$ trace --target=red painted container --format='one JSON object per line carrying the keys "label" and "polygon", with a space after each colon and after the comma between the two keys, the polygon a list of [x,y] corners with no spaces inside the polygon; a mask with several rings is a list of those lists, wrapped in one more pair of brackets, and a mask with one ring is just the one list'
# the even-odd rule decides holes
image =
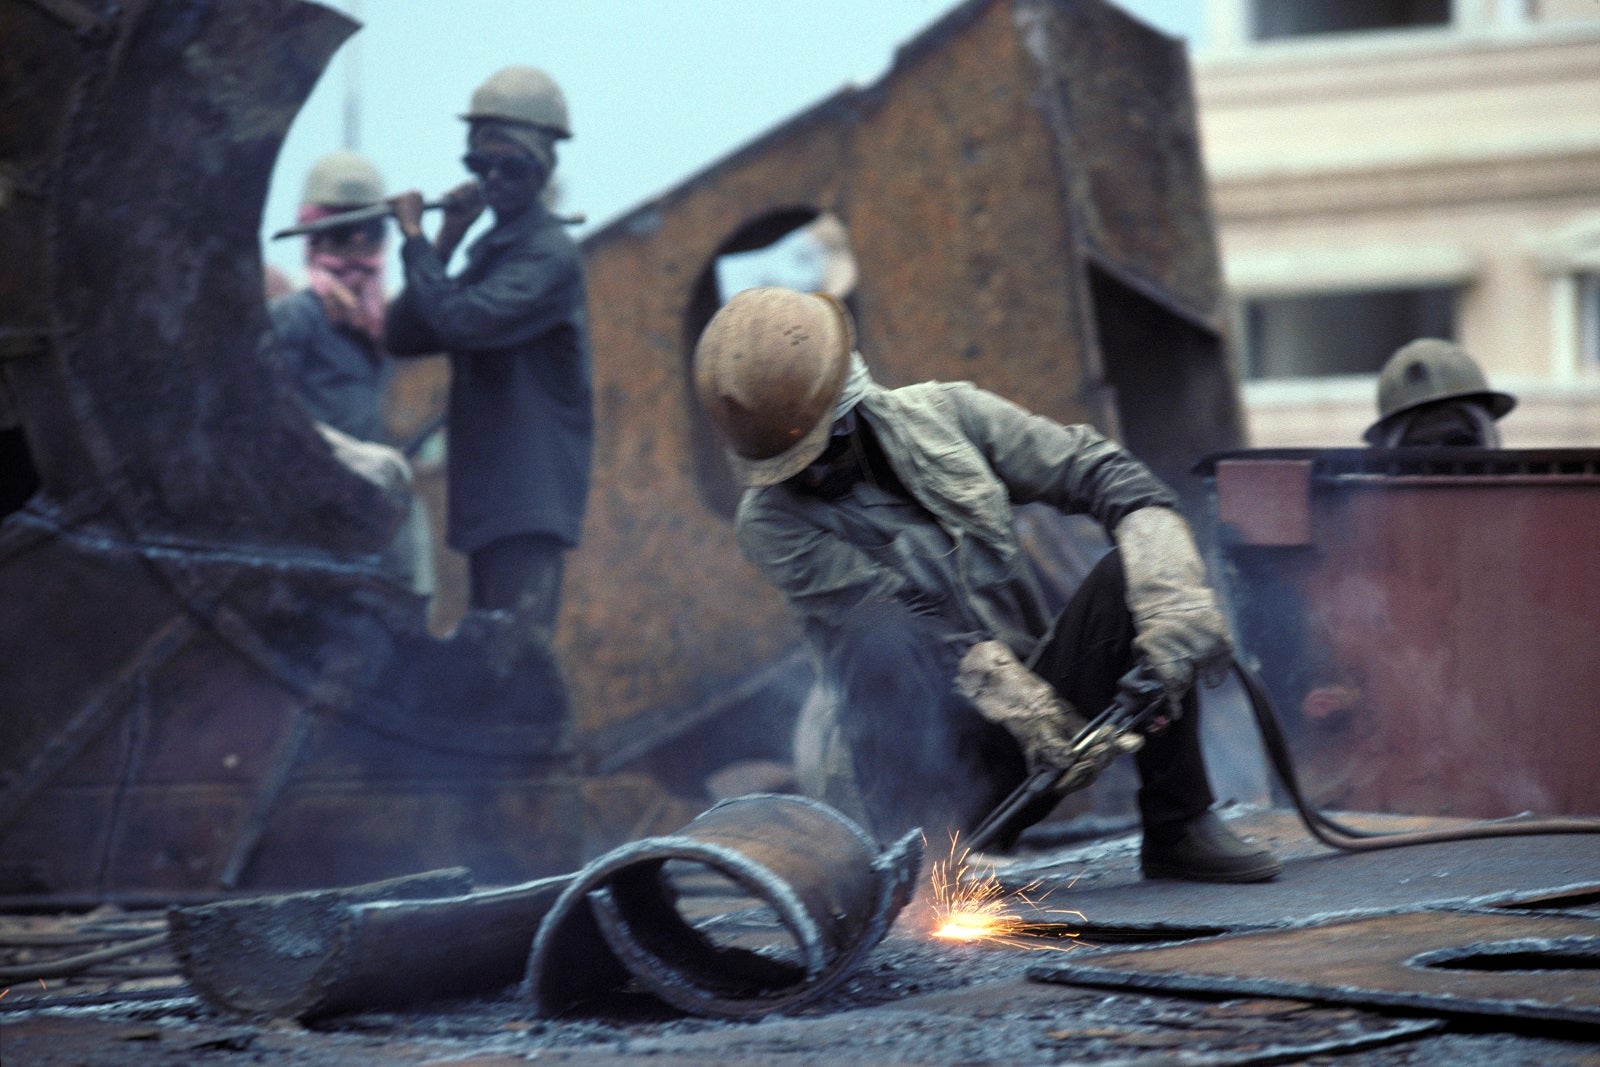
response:
{"label": "red painted container", "polygon": [[1210,457],[1200,469],[1211,481],[1220,568],[1243,652],[1256,663],[1284,721],[1308,795],[1325,807],[1481,818],[1515,814],[1600,813],[1600,779],[1594,763],[1600,748],[1600,658],[1595,654],[1600,605],[1600,450],[1343,449],[1234,451]]}

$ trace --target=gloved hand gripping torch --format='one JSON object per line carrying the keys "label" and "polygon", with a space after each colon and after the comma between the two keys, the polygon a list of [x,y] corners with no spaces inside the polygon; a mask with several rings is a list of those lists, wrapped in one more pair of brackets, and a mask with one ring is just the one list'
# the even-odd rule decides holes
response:
{"label": "gloved hand gripping torch", "polygon": [[1113,701],[1076,733],[1068,750],[1070,757],[1065,766],[1041,767],[1033,772],[988,815],[968,839],[966,847],[975,851],[984,849],[1023,812],[1047,794],[1063,795],[1093,779],[1095,768],[1089,764],[1095,749],[1104,749],[1107,735],[1120,736],[1158,730],[1166,725],[1170,712],[1163,685],[1142,661],[1121,678]]}

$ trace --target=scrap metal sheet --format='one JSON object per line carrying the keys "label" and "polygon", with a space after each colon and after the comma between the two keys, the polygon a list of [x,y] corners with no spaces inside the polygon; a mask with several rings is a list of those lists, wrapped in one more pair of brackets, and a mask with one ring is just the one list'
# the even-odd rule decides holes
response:
{"label": "scrap metal sheet", "polygon": [[[1424,845],[1364,853],[1339,853],[1314,842],[1288,812],[1255,812],[1228,821],[1236,831],[1272,847],[1284,861],[1284,874],[1270,882],[1236,885],[1142,879],[1138,869],[1138,835],[999,867],[995,875],[1009,888],[1038,885],[1029,895],[1041,902],[1040,921],[1053,922],[1065,908],[1081,912],[1081,933],[1106,939],[1141,936],[1199,936],[1229,930],[1259,929],[1347,916],[1416,910],[1423,907],[1509,905],[1544,897],[1554,902],[1585,899],[1600,887],[1600,840],[1593,835],[1525,836]],[[1365,817],[1349,821],[1385,831],[1451,825],[1452,820],[1372,819]]]}
{"label": "scrap metal sheet", "polygon": [[1322,925],[1230,935],[1178,944],[1080,954],[1077,962],[1029,968],[1029,978],[1045,982],[1162,992],[1283,997],[1380,1009],[1396,1008],[1504,1021],[1564,1023],[1600,1027],[1600,922],[1585,917],[1497,912],[1422,911],[1339,921]]}

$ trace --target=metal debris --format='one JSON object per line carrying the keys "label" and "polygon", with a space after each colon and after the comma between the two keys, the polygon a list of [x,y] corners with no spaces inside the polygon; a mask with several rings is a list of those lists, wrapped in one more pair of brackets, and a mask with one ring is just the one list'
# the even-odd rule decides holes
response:
{"label": "metal debris", "polygon": [[[921,831],[913,831],[882,853],[861,828],[827,805],[792,795],[752,795],[718,803],[675,835],[645,839],[617,849],[591,863],[562,894],[538,930],[522,991],[543,1014],[559,1014],[603,1000],[631,981],[668,1004],[699,1015],[733,1018],[754,1017],[799,1006],[832,989],[881,939],[913,893],[922,853]],[[751,948],[736,944],[706,916],[694,923],[682,897],[683,878],[668,874],[669,864],[716,875],[769,909],[787,939],[768,938]]]}
{"label": "metal debris", "polygon": [[1028,975],[1037,981],[1162,992],[1272,996],[1373,1008],[1398,1008],[1451,1016],[1494,1020],[1511,1028],[1550,1022],[1600,1027],[1600,921],[1562,915],[1459,911],[1423,911],[1364,918],[1283,930],[1237,934],[1174,945],[1081,954],[1075,962],[1029,968]]}
{"label": "metal debris", "polygon": [[194,991],[215,1008],[252,1018],[316,1018],[370,1008],[393,1007],[434,999],[489,993],[514,983],[521,973],[535,930],[571,876],[471,894],[466,872],[457,870],[343,890],[302,893],[171,910],[169,923],[175,954]]}
{"label": "metal debris", "polygon": [[[1085,918],[1070,925],[1082,936],[1103,940],[1148,940],[1299,924],[1323,919],[1439,907],[1514,906],[1527,900],[1591,897],[1600,878],[1593,835],[1557,835],[1436,843],[1374,853],[1337,853],[1313,841],[1292,812],[1275,810],[1237,812],[1227,820],[1236,831],[1271,847],[1285,863],[1284,873],[1274,881],[1247,886],[1142,880],[1137,870],[1137,835],[1046,854],[998,868],[995,876],[1009,889],[1039,882],[1039,893],[1059,890],[1048,898],[1054,907],[1066,901]],[[1354,814],[1346,821],[1375,832],[1436,829],[1465,824],[1461,820]],[[1043,922],[1059,922],[1059,916],[1040,915]]]}
{"label": "metal debris", "polygon": [[[914,832],[882,854],[861,828],[827,806],[796,796],[752,795],[717,804],[676,835],[643,839],[615,850],[574,874],[469,894],[464,870],[375,885],[171,909],[169,921],[174,951],[194,991],[214,1007],[246,1017],[306,1019],[494,992],[525,978],[525,990],[545,1012],[564,1011],[635,981],[669,1004],[702,1015],[744,1018],[798,1005],[826,992],[878,943],[912,894],[921,856],[920,834]],[[710,872],[771,909],[792,947],[791,960],[712,941],[703,915],[699,926],[686,917],[694,905],[679,898],[695,872]],[[667,863],[690,864],[691,878],[664,875]]]}

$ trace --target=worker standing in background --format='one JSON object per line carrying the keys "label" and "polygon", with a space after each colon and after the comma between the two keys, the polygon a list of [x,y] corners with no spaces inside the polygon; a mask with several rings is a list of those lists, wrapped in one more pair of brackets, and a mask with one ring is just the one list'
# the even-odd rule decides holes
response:
{"label": "worker standing in background", "polygon": [[1363,434],[1368,444],[1383,447],[1414,446],[1456,446],[1500,448],[1501,442],[1497,421],[1515,407],[1515,397],[1491,389],[1483,372],[1467,352],[1452,341],[1424,337],[1404,345],[1391,356],[1380,373],[1377,394],[1379,418]]}
{"label": "worker standing in background", "polygon": [[[1082,787],[1119,753],[1137,750],[1145,876],[1232,882],[1268,880],[1282,869],[1271,853],[1242,841],[1216,816],[1200,748],[1195,678],[1230,655],[1230,637],[1174,494],[1134,457],[1087,426],[1062,426],[967,383],[928,382],[893,390],[877,386],[854,347],[854,327],[844,306],[829,296],[766,287],[738,292],[710,321],[696,347],[696,394],[730,446],[730,463],[747,488],[736,517],[740,549],[786,597],[819,657],[822,682],[835,694],[831,747],[817,768],[797,767],[809,789],[865,818],[883,841],[919,824],[932,836],[947,828],[969,831],[1020,783],[1041,770],[1059,770],[1058,790]],[[1014,528],[1014,506],[1036,501],[1096,518],[1116,541],[1054,620],[1049,617]],[[1168,702],[1169,725],[1144,737],[1101,730],[1081,754],[1068,745],[1115,696],[1120,680],[1140,661],[1156,676]],[[1056,805],[1058,793],[1019,813],[1000,840],[1003,848]]]}
{"label": "worker standing in background", "polygon": [[[386,221],[380,218],[309,233],[305,251],[306,288],[273,299],[268,308],[284,362],[302,404],[348,467],[394,471],[409,487],[410,469],[398,452],[385,445],[384,402],[394,365],[384,346]],[[319,158],[308,172],[296,222],[303,224],[383,202],[385,194],[380,174],[371,162],[355,152],[340,150]],[[380,559],[381,568],[400,583],[427,597],[433,590],[431,537],[423,503],[408,491],[402,496],[408,514]]]}
{"label": "worker standing in background", "polygon": [[[564,554],[577,543],[589,486],[593,431],[591,368],[586,325],[584,278],[578,248],[540,198],[556,166],[555,141],[571,136],[566,104],[556,83],[536,68],[516,66],[497,71],[471,95],[465,166],[476,178],[447,193],[443,219],[432,242],[421,232],[422,195],[409,191],[390,200],[401,232],[405,287],[388,312],[387,339],[392,351],[401,356],[448,352],[452,368],[447,446],[449,543],[468,557],[472,608],[515,611],[519,622],[549,637],[555,626]],[[494,225],[467,250],[465,266],[456,276],[446,270],[452,255],[486,205],[494,214]]]}

